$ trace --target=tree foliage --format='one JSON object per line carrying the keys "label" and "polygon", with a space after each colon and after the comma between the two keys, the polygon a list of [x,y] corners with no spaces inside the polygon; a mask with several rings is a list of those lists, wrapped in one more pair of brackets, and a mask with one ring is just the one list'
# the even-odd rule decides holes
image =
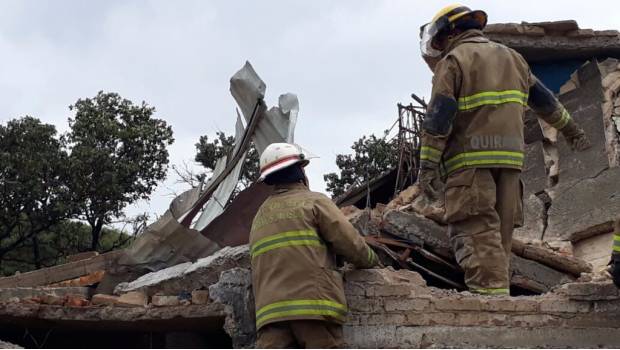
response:
{"label": "tree foliage", "polygon": [[[7,252],[0,260],[0,275],[11,275],[18,271],[24,272],[43,267],[52,266],[66,262],[66,256],[90,250],[91,242],[91,229],[89,225],[81,222],[69,220],[64,220],[47,230],[38,232],[36,241],[29,240]],[[122,230],[107,228],[102,228],[98,252],[102,253],[117,249],[123,248],[130,244],[134,237],[132,229]],[[33,253],[38,249],[38,259]]]}
{"label": "tree foliage", "polygon": [[362,184],[372,179],[393,167],[397,166],[398,158],[398,150],[397,145],[393,142],[389,142],[382,138],[378,138],[374,135],[360,137],[352,146],[353,154],[339,154],[336,158],[336,164],[339,169],[339,173],[330,173],[324,175],[328,191],[335,197],[344,194],[350,187]]}
{"label": "tree foliage", "polygon": [[[56,137],[56,130],[54,126],[42,123],[37,119],[29,117],[9,121],[5,126],[0,124],[0,260],[10,251],[25,244],[31,244],[35,249],[38,234],[48,231],[75,212],[70,200],[69,173],[66,166],[67,154],[63,149],[61,141]],[[36,255],[34,261],[35,266],[41,263]]]}
{"label": "tree foliage", "polygon": [[[234,136],[228,136],[223,132],[217,132],[215,137],[212,142],[207,135],[201,136],[196,144],[197,153],[194,160],[204,166],[211,174],[214,170],[218,159],[224,156],[230,155],[234,146]],[[257,180],[260,174],[259,163],[259,154],[253,144],[252,144],[244,161],[242,172],[240,176],[240,181],[242,188],[246,188],[252,183]]]}
{"label": "tree foliage", "polygon": [[75,112],[75,116],[69,119],[71,130],[66,137],[70,148],[69,167],[72,175],[70,187],[74,196],[73,201],[79,204],[78,218],[90,223],[92,230],[91,249],[95,250],[98,246],[102,228],[115,217],[121,216],[124,207],[140,199],[147,199],[156,187],[158,182],[164,179],[169,161],[167,146],[173,143],[172,130],[164,120],[153,118],[155,110],[144,102],[140,105],[136,105],[114,93],[99,92],[94,98],[79,99],[70,109]]}

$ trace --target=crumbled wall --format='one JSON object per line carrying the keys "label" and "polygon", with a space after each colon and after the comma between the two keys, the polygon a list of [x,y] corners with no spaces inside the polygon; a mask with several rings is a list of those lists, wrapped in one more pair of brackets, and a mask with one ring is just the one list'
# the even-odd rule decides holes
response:
{"label": "crumbled wall", "polygon": [[620,297],[616,288],[609,283],[579,283],[566,285],[555,293],[532,297],[497,297],[477,296],[466,292],[460,293],[426,287],[421,277],[414,272],[401,270],[396,272],[384,268],[383,270],[359,270],[347,274],[346,292],[351,312],[345,327],[345,335],[348,346],[361,348],[446,347],[620,347],[620,320],[617,316],[620,309]]}

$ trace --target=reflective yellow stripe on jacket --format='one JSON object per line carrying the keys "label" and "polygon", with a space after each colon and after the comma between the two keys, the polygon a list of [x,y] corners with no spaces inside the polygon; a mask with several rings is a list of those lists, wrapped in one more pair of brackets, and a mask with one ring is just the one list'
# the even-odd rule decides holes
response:
{"label": "reflective yellow stripe on jacket", "polygon": [[347,313],[347,306],[330,300],[321,300],[311,299],[309,300],[289,300],[273,303],[260,308],[256,313],[256,324],[258,329],[263,324],[268,321],[275,318],[297,316],[329,316],[344,321]]}
{"label": "reflective yellow stripe on jacket", "polygon": [[439,163],[441,158],[442,152],[438,149],[428,146],[422,146],[420,149],[420,160],[425,160],[430,161],[434,163]]}
{"label": "reflective yellow stripe on jacket", "polygon": [[288,231],[266,237],[259,240],[253,244],[250,250],[251,257],[252,259],[262,254],[272,250],[282,248],[294,246],[307,246],[324,247],[324,244],[316,232],[312,230],[299,230],[297,231]]}
{"label": "reflective yellow stripe on jacket", "polygon": [[505,90],[503,91],[486,91],[463,97],[458,98],[458,107],[459,111],[465,111],[486,105],[497,105],[507,103],[518,103],[527,106],[528,94],[518,90]]}
{"label": "reflective yellow stripe on jacket", "polygon": [[445,167],[448,174],[465,167],[478,166],[503,166],[507,165],[521,168],[523,166],[524,156],[522,152],[506,151],[475,151],[473,152],[467,152],[461,153],[445,161]]}
{"label": "reflective yellow stripe on jacket", "polygon": [[470,291],[474,293],[489,295],[508,295],[509,293],[509,289],[507,288],[480,288],[478,289],[471,289]]}
{"label": "reflective yellow stripe on jacket", "polygon": [[613,237],[613,244],[612,248],[613,252],[619,252],[620,254],[620,233],[615,233]]}
{"label": "reflective yellow stripe on jacket", "polygon": [[566,109],[562,108],[562,111],[560,119],[554,123],[551,124],[551,126],[558,130],[560,130],[566,126],[567,124],[571,119],[570,115]]}

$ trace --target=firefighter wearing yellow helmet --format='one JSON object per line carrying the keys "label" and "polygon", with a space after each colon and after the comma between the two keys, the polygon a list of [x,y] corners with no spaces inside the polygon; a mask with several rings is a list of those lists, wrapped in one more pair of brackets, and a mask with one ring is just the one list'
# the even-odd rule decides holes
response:
{"label": "firefighter wearing yellow helmet", "polygon": [[522,205],[520,175],[524,160],[524,113],[528,105],[544,121],[560,131],[574,150],[584,150],[590,145],[582,129],[573,121],[568,112],[549,90],[532,74],[527,63],[521,55],[506,46],[491,41],[481,32],[487,21],[486,13],[460,5],[452,5],[443,9],[427,24],[421,27],[420,40],[421,54],[434,71],[432,95],[422,127],[419,182],[424,194],[434,201],[444,195],[450,239],[458,262],[465,272],[465,282],[470,291],[483,294],[509,294],[509,262],[513,229],[522,219]]}
{"label": "firefighter wearing yellow helmet", "polygon": [[304,168],[309,162],[309,154],[298,145],[286,143],[274,143],[265,148],[260,158],[260,180],[275,187],[274,192],[262,205],[254,218],[249,238],[253,287],[256,308],[257,348],[287,348],[294,347],[317,348],[343,348],[342,326],[347,310],[342,278],[336,268],[336,254],[358,267],[366,269],[379,264],[377,256],[335,204],[326,196],[309,190]]}

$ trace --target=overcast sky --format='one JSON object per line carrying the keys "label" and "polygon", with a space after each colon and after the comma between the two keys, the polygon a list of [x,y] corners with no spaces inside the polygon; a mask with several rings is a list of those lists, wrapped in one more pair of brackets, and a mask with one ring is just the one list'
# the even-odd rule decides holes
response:
{"label": "overcast sky", "polygon": [[[267,85],[267,105],[273,106],[282,92],[296,93],[301,103],[295,141],[322,157],[308,167],[312,190],[324,191],[323,173],[335,171],[335,154],[349,153],[351,143],[364,134],[380,134],[396,120],[396,102],[409,102],[411,92],[428,98],[431,74],[419,56],[418,27],[429,20],[444,3],[432,1],[317,1],[166,1],[0,0],[0,123],[27,114],[56,125],[60,132],[67,130],[68,106],[81,97],[92,97],[100,90],[116,92],[137,103],[144,101],[157,108],[156,116],[172,125],[176,142],[170,148],[171,164],[193,161],[196,142],[200,135],[234,131],[235,102],[228,92],[230,76],[248,59]],[[521,1],[470,1],[465,5],[488,12],[490,23],[576,19],[582,28],[620,29],[620,14],[616,1]],[[162,215],[170,201],[169,192],[176,178],[170,173],[169,179],[157,189],[151,200],[130,208],[130,213],[145,212]]]}

